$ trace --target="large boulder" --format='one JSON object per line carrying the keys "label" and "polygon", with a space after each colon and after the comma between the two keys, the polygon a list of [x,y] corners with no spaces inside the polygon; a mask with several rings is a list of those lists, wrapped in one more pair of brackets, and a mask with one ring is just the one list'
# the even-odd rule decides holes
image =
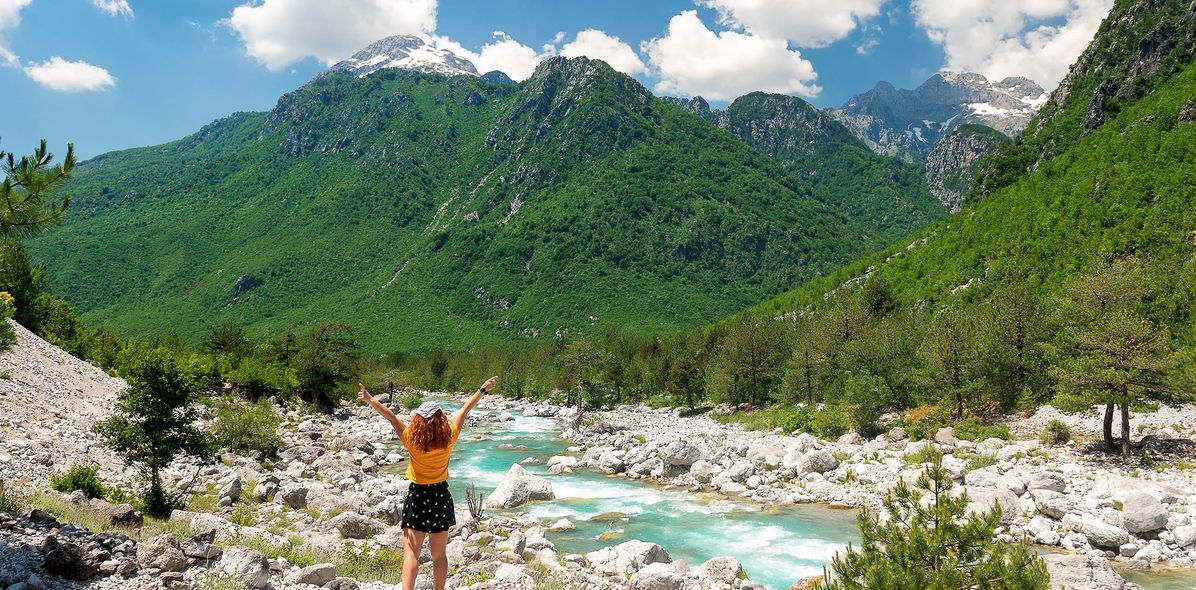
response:
{"label": "large boulder", "polygon": [[659,450],[659,455],[664,462],[669,465],[684,467],[689,467],[701,458],[701,452],[699,448],[691,444],[681,441],[675,441],[666,445]]}
{"label": "large boulder", "polygon": [[233,546],[226,549],[223,553],[219,563],[218,569],[236,578],[252,588],[264,588],[269,582],[270,573],[269,564],[264,554],[260,551],[241,546]]}
{"label": "large boulder", "polygon": [[43,566],[48,573],[70,580],[88,580],[98,572],[98,567],[89,556],[87,551],[73,543],[67,542],[59,545],[45,555]]}
{"label": "large boulder", "polygon": [[719,585],[732,585],[743,573],[741,563],[731,557],[715,557],[702,564],[697,571],[698,579],[705,583]]}
{"label": "large boulder", "polygon": [[380,534],[386,530],[385,525],[374,519],[355,512],[346,512],[333,518],[329,524],[336,528],[345,539],[365,539]]}
{"label": "large boulder", "polygon": [[613,547],[608,547],[586,554],[585,557],[596,573],[624,575],[634,573],[650,563],[671,563],[671,558],[665,549],[658,544],[632,540]]}
{"label": "large boulder", "polygon": [[137,545],[136,561],[143,568],[155,568],[165,571],[181,571],[187,567],[188,563],[177,539],[173,534],[167,533],[142,542]]}
{"label": "large boulder", "polygon": [[1110,548],[1117,548],[1130,541],[1130,535],[1126,529],[1108,523],[1093,514],[1084,513],[1080,521],[1080,530],[1087,538],[1090,543],[1096,546]]}
{"label": "large boulder", "polygon": [[1026,483],[1026,489],[1030,491],[1041,490],[1047,490],[1061,493],[1065,491],[1066,485],[1066,481],[1061,473],[1050,471],[1041,471],[1035,473],[1030,476]]}
{"label": "large boulder", "polygon": [[1052,589],[1058,588],[1064,590],[1124,590],[1126,581],[1115,572],[1110,563],[1105,559],[1088,555],[1047,554],[1042,556],[1051,579],[1050,585]]}
{"label": "large boulder", "polygon": [[1175,542],[1178,547],[1182,549],[1187,548],[1196,544],[1196,524],[1190,524],[1177,527],[1173,532],[1175,538]]}
{"label": "large boulder", "polygon": [[89,504],[93,510],[105,516],[114,527],[127,528],[140,528],[143,524],[143,516],[131,505],[126,503],[114,505],[107,502],[101,499],[98,498],[90,500]]}
{"label": "large boulder", "polygon": [[699,483],[708,483],[714,478],[714,471],[710,463],[701,459],[694,462],[690,467],[690,473]]}
{"label": "large boulder", "polygon": [[274,501],[294,509],[302,509],[307,507],[307,501],[308,487],[304,485],[296,483],[287,483],[280,486],[274,497]]}
{"label": "large boulder", "polygon": [[1016,521],[1021,511],[1020,501],[1017,495],[1005,488],[989,488],[987,489],[967,489],[970,501],[967,510],[969,514],[985,513],[993,509],[994,505],[998,505],[1001,510],[1001,523],[1010,524]]}
{"label": "large boulder", "polygon": [[632,590],[683,590],[685,586],[685,577],[678,573],[676,569],[670,564],[662,563],[653,563],[642,568],[633,575],[630,580],[630,586]]}
{"label": "large boulder", "polygon": [[1153,496],[1144,492],[1135,492],[1130,494],[1123,503],[1123,511],[1126,529],[1132,533],[1145,533],[1157,530],[1166,526],[1169,516],[1167,508]]}
{"label": "large boulder", "polygon": [[295,570],[289,573],[286,578],[287,584],[309,584],[317,586],[323,586],[336,579],[336,566],[329,563],[321,563]]}
{"label": "large boulder", "polygon": [[798,470],[803,473],[824,473],[836,469],[840,462],[828,451],[824,449],[812,451],[806,454],[803,458],[799,466]]}
{"label": "large boulder", "polygon": [[485,501],[486,507],[493,509],[504,509],[519,506],[531,501],[556,499],[551,485],[548,480],[530,473],[518,464],[513,464],[501,482]]}
{"label": "large boulder", "polygon": [[937,430],[934,436],[934,441],[938,444],[948,446],[955,446],[958,441],[954,427],[942,427]]}
{"label": "large boulder", "polygon": [[1047,516],[1057,519],[1061,519],[1072,509],[1073,503],[1067,496],[1061,493],[1045,489],[1038,489],[1031,492],[1033,498],[1038,511]]}

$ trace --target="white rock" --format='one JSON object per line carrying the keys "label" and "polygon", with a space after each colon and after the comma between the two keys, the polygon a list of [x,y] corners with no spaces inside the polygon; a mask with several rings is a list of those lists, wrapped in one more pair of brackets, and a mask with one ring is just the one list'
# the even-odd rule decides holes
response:
{"label": "white rock", "polygon": [[220,570],[237,578],[252,588],[264,588],[269,582],[269,564],[264,554],[260,551],[240,546],[233,546],[225,549],[223,553],[218,566]]}
{"label": "white rock", "polygon": [[1051,587],[1069,590],[1124,590],[1126,581],[1115,572],[1112,566],[1105,558],[1083,555],[1047,554],[1042,556],[1051,578]]}
{"label": "white rock", "polygon": [[486,507],[494,509],[504,509],[522,505],[530,501],[556,499],[550,481],[530,473],[517,464],[513,464],[498,486],[486,499]]}
{"label": "white rock", "polygon": [[1123,512],[1126,529],[1132,533],[1144,533],[1154,531],[1165,527],[1168,521],[1169,514],[1165,506],[1152,495],[1142,492],[1136,492],[1129,495],[1123,503]]}

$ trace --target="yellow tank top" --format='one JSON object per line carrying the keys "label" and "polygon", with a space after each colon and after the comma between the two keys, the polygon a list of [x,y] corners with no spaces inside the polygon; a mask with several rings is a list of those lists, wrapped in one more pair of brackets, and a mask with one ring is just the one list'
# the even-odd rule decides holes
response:
{"label": "yellow tank top", "polygon": [[449,477],[448,467],[452,449],[459,435],[459,430],[455,424],[450,423],[451,435],[449,445],[443,449],[432,449],[426,452],[418,448],[413,448],[409,443],[405,432],[401,440],[404,447],[408,450],[410,457],[409,464],[406,475],[409,480],[416,484],[425,485],[438,483],[446,481]]}

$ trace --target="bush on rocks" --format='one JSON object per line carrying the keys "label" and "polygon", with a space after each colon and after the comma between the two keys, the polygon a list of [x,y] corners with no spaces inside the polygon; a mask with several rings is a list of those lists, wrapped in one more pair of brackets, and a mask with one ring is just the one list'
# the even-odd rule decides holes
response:
{"label": "bush on rocks", "polygon": [[1046,444],[1061,444],[1065,443],[1071,439],[1071,434],[1068,425],[1060,420],[1056,419],[1052,419],[1047,424],[1041,436],[1042,442]]}
{"label": "bush on rocks", "polygon": [[69,493],[79,490],[89,499],[102,498],[106,496],[107,492],[98,475],[98,466],[93,464],[76,464],[67,471],[50,477],[50,487],[56,491]]}
{"label": "bush on rocks", "polygon": [[268,455],[274,455],[283,445],[283,441],[277,432],[283,420],[275,412],[269,400],[263,398],[254,403],[234,402],[221,402],[217,404],[215,421],[213,425],[213,429],[221,445],[232,450],[249,451],[259,451]]}

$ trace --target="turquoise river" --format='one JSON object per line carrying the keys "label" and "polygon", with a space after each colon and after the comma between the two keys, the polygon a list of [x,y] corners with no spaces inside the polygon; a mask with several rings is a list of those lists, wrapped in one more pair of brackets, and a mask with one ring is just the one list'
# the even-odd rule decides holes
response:
{"label": "turquoise river", "polygon": [[[813,505],[767,506],[759,503],[663,486],[650,482],[605,475],[581,468],[569,475],[548,476],[558,497],[555,501],[534,503],[522,508],[549,524],[565,517],[577,525],[573,531],[546,534],[561,554],[584,553],[632,539],[654,542],[666,548],[671,556],[695,567],[711,557],[726,555],[739,559],[750,578],[775,590],[784,590],[796,581],[821,575],[823,566],[850,542],[858,542],[854,512]],[[474,423],[464,431],[455,449],[450,482],[457,502],[464,503],[466,486],[472,483],[483,496],[497,486],[511,465],[532,456],[545,463],[551,456],[565,454],[570,443],[559,437],[560,425],[554,418],[523,417],[516,413],[514,421]],[[1183,573],[1170,574],[1158,573],[1132,575],[1130,579],[1148,590],[1196,590],[1196,574]],[[526,465],[530,472],[542,474],[544,466]]]}

